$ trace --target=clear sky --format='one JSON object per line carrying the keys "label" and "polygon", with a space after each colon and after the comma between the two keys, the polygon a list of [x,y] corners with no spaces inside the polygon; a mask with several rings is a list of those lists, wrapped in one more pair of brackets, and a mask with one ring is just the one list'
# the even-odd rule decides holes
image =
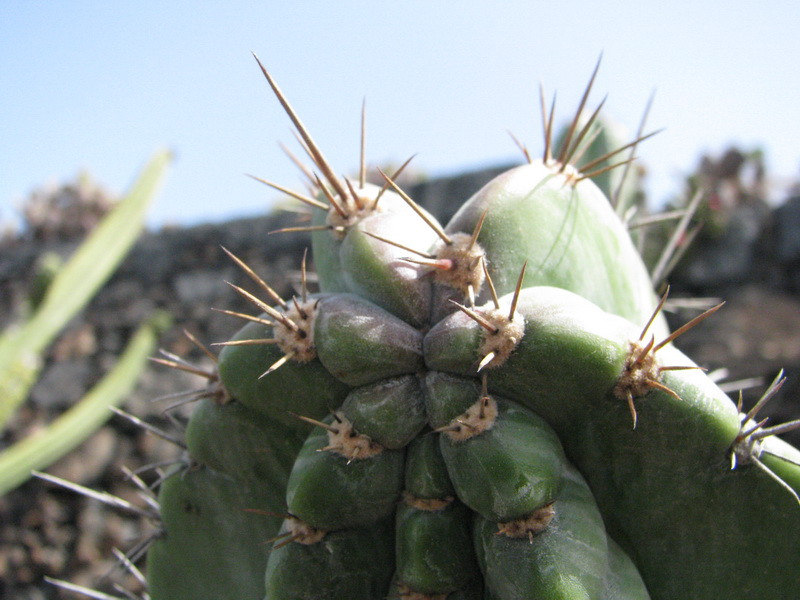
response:
{"label": "clear sky", "polygon": [[541,147],[538,84],[559,95],[557,111],[565,119],[573,112],[599,54],[604,56],[592,99],[597,103],[608,92],[607,112],[634,131],[651,91],[657,91],[649,126],[666,130],[643,145],[639,154],[649,170],[649,189],[654,202],[679,192],[681,176],[692,169],[702,151],[721,152],[729,143],[765,147],[769,172],[783,184],[797,176],[800,163],[800,3],[781,1],[568,2],[508,1],[283,2],[140,0],[38,2],[5,0],[0,3],[0,220],[14,220],[17,205],[32,189],[47,182],[71,180],[83,168],[114,191],[122,191],[155,148],[174,148],[178,158],[150,216],[151,225],[197,223],[266,211],[276,194],[243,175],[248,172],[292,187],[301,187],[298,173],[276,145],[279,140],[296,149],[285,115],[271,94],[250,53],[255,51],[275,76],[337,171],[352,173],[357,168],[359,115],[362,98],[367,101],[369,162],[399,162],[416,152],[415,167],[433,177],[521,158],[506,132],[510,130],[537,153]]}

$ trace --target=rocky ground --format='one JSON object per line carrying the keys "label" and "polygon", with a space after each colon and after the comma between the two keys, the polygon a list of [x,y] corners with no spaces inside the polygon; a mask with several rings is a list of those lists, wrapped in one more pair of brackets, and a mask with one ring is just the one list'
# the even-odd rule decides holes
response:
{"label": "rocky ground", "polygon": [[[248,310],[222,280],[243,283],[244,277],[221,250],[221,244],[240,256],[281,293],[290,295],[307,238],[302,235],[268,235],[271,231],[294,223],[292,214],[277,214],[266,217],[146,234],[112,280],[52,348],[42,378],[29,401],[0,439],[1,448],[39,428],[65,409],[108,370],[139,323],[158,307],[172,312],[176,324],[162,339],[163,348],[202,363],[205,359],[181,334],[184,327],[205,342],[224,341],[240,326],[236,320],[208,309],[214,307]],[[766,383],[784,366],[790,379],[770,409],[780,421],[800,417],[800,197],[774,211],[744,206],[733,211],[719,234],[701,239],[671,279],[674,296],[720,297],[728,302],[724,310],[683,337],[679,343],[698,363],[712,369],[728,368],[727,380],[754,378]],[[37,600],[76,596],[44,583],[45,575],[113,592],[112,581],[124,581],[130,590],[142,589],[134,576],[116,567],[111,549],[128,550],[143,538],[156,532],[156,525],[145,517],[121,512],[39,480],[32,480],[0,499],[0,599]],[[178,458],[181,450],[115,416],[80,448],[47,472],[98,490],[107,490],[141,507],[146,504],[123,469],[137,470],[157,464],[139,474],[146,485],[152,483],[169,462]],[[172,421],[163,412],[175,399],[157,399],[201,385],[196,377],[151,364],[125,408],[155,425],[172,430],[187,418],[189,407],[171,410]],[[23,301],[35,259],[44,248],[39,241],[3,248],[0,270],[0,321],[9,322]],[[451,200],[466,198],[498,171],[490,170],[412,187],[409,192],[445,222],[457,207]],[[752,403],[763,389],[764,383],[746,392],[747,401]],[[62,240],[49,248],[66,254],[72,246]],[[689,312],[670,316],[677,324],[696,314]]]}

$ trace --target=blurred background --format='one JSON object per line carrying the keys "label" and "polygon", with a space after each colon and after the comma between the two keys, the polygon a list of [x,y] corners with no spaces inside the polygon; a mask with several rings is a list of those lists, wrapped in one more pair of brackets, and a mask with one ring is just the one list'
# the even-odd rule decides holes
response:
{"label": "blurred background", "polygon": [[125,190],[133,171],[157,146],[170,146],[179,156],[163,196],[150,213],[150,225],[191,224],[262,213],[277,195],[242,175],[249,172],[289,186],[298,182],[297,172],[276,144],[280,140],[295,148],[288,121],[267,87],[250,53],[257,53],[278,81],[337,170],[352,172],[358,165],[358,126],[361,101],[366,98],[368,118],[368,156],[371,164],[398,164],[416,152],[415,169],[431,178],[520,158],[508,130],[537,152],[541,147],[538,86],[541,81],[548,95],[559,91],[558,116],[565,121],[572,113],[600,53],[603,57],[592,102],[609,93],[605,112],[634,132],[650,95],[656,92],[648,128],[666,130],[642,146],[639,153],[647,168],[648,200],[657,205],[680,192],[681,181],[704,153],[719,153],[730,145],[762,148],[771,183],[769,197],[779,200],[786,185],[798,175],[800,116],[795,104],[800,94],[800,43],[794,27],[800,19],[800,5],[774,1],[754,5],[743,0],[660,3],[623,2],[461,2],[457,4],[415,1],[393,3],[341,2],[99,2],[81,1],[44,3],[4,0],[0,10],[0,221],[19,223],[19,208],[33,188],[50,181],[65,181],[84,169],[115,192]]}

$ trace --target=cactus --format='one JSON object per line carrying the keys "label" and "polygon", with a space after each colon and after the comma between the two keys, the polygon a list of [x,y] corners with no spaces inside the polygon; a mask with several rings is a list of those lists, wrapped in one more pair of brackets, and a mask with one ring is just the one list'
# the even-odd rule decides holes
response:
{"label": "cactus", "polygon": [[[578,166],[574,163],[593,121],[579,128],[591,81],[557,154],[553,156],[553,111],[542,102],[546,141],[543,155],[501,175],[471,197],[444,228],[386,176],[383,187],[366,184],[363,168],[353,180],[337,176],[268,72],[258,65],[294,124],[319,176],[308,174],[316,194],[290,193],[311,209],[310,232],[320,291],[310,293],[304,272],[297,296],[284,300],[236,256],[230,256],[254,281],[258,294],[232,286],[260,312],[255,316],[226,311],[249,322],[222,348],[187,431],[188,453],[160,488],[162,535],[150,548],[147,563],[149,593],[154,600],[209,599],[563,599],[791,598],[800,584],[800,453],[775,436],[800,423],[768,427],[756,414],[781,384],[777,379],[756,408],[744,414],[701,369],[672,345],[676,337],[720,308],[714,307],[670,334],[662,313],[667,294],[658,296],[623,224],[592,178],[610,155]],[[189,368],[175,360],[161,361],[176,368]]]}

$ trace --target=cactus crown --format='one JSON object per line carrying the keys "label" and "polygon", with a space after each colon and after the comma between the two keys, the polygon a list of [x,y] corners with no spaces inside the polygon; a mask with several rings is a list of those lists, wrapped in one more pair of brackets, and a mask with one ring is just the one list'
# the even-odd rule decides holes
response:
{"label": "cactus crown", "polygon": [[[211,385],[186,430],[189,460],[163,483],[160,494],[164,534],[148,551],[148,577],[152,598],[381,599],[546,598],[778,598],[796,582],[800,537],[785,535],[799,526],[800,453],[773,436],[800,423],[768,428],[738,407],[693,363],[672,345],[675,338],[717,310],[716,306],[670,334],[661,313],[668,296],[656,298],[647,271],[607,196],[588,179],[628,162],[611,160],[650,135],[584,160],[602,103],[580,127],[597,66],[559,149],[553,141],[554,102],[548,111],[541,93],[545,143],[541,161],[520,144],[528,163],[497,177],[468,200],[444,228],[385,175],[383,188],[365,183],[363,142],[358,182],[337,176],[269,73],[258,64],[295,128],[319,176],[303,167],[315,197],[287,191],[311,210],[311,224],[281,231],[310,230],[320,291],[309,293],[304,274],[299,296],[285,301],[238,258],[229,253],[269,300],[232,286],[262,313],[256,316],[224,311],[248,322],[230,341],[222,343],[217,372],[202,374]],[[752,564],[736,570],[744,547]],[[160,362],[185,369],[178,360]]]}

